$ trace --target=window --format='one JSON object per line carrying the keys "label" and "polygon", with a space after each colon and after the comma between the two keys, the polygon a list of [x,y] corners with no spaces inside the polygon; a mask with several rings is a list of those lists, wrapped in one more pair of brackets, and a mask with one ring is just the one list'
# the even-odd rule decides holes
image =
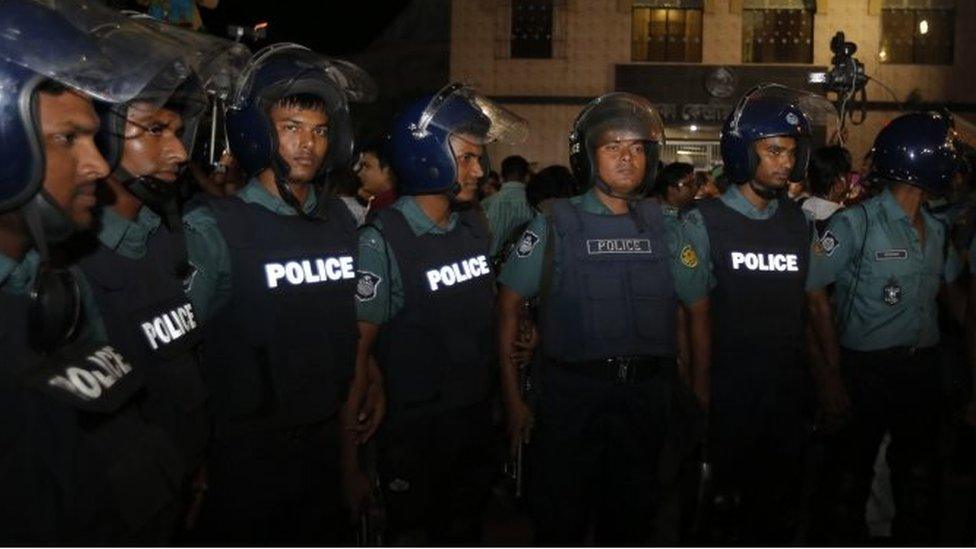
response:
{"label": "window", "polygon": [[553,0],[513,0],[511,10],[511,58],[551,58],[553,54],[552,40],[553,26]]}
{"label": "window", "polygon": [[753,0],[744,2],[742,14],[743,28],[743,40],[742,61],[748,63],[813,63],[813,30],[815,6],[806,1],[791,1]]}
{"label": "window", "polygon": [[632,8],[632,61],[680,62],[702,62],[702,10],[691,8],[659,8],[637,5]]}
{"label": "window", "polygon": [[[950,6],[945,6],[933,8],[893,7],[884,6],[881,13],[882,32],[879,59],[882,63],[903,64],[953,64],[955,10]],[[911,6],[911,2],[897,2],[902,6]]]}

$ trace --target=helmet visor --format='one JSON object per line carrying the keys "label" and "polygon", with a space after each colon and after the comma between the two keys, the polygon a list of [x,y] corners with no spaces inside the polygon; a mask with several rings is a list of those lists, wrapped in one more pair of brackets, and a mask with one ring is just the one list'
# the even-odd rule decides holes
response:
{"label": "helmet visor", "polygon": [[[781,104],[787,106],[783,109],[786,123],[796,127],[796,134],[808,134],[809,126],[838,127],[839,117],[835,106],[824,97],[813,93],[776,84],[760,84],[742,96],[733,113],[731,123],[731,130],[736,132],[742,114],[753,106]],[[792,110],[800,111],[806,119],[806,125],[794,114]]]}
{"label": "helmet visor", "polygon": [[151,89],[155,95],[168,96],[190,74],[178,44],[157,34],[93,0],[4,0],[0,5],[0,57],[100,100],[113,103],[127,101]]}
{"label": "helmet visor", "polygon": [[466,140],[479,144],[502,142],[509,144],[517,144],[523,142],[528,136],[528,123],[521,117],[476,92],[472,88],[459,84],[452,84],[444,88],[433,97],[421,114],[415,131],[419,134],[426,134],[429,128],[437,128],[450,134],[463,135]]}
{"label": "helmet visor", "polygon": [[640,140],[663,144],[665,140],[664,124],[658,112],[649,101],[642,97],[627,93],[612,93],[603,96],[594,101],[589,109],[582,114],[576,124],[577,130],[581,132],[588,147],[592,149],[612,141]]}

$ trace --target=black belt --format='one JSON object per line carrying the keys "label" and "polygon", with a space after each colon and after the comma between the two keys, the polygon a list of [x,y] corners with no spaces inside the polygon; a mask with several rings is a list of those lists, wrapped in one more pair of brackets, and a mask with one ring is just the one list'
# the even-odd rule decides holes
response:
{"label": "black belt", "polygon": [[561,369],[595,379],[623,383],[631,383],[647,380],[661,372],[674,367],[676,363],[674,357],[666,356],[662,357],[642,356],[634,357],[611,357],[599,360],[572,362],[553,361],[552,363]]}
{"label": "black belt", "polygon": [[850,354],[855,355],[889,356],[890,357],[909,357],[928,353],[936,350],[937,346],[920,347],[898,346],[883,349],[867,351],[857,350],[851,349],[844,347],[843,351]]}

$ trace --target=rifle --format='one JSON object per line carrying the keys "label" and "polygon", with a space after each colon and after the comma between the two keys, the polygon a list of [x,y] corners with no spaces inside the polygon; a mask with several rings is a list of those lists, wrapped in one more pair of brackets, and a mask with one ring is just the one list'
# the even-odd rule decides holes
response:
{"label": "rifle", "polygon": [[361,513],[356,531],[356,546],[361,547],[384,547],[386,526],[385,502],[380,479],[376,466],[375,445],[374,441],[370,441],[359,453],[360,462],[370,481],[370,496],[369,501]]}
{"label": "rifle", "polygon": [[[526,442],[521,441],[516,451],[515,457],[505,465],[505,472],[513,482],[515,499],[521,499],[524,494],[525,477],[524,458]],[[527,402],[533,393],[532,363],[534,356],[533,352],[533,358],[518,364],[519,374],[519,388],[522,399]],[[530,300],[523,300],[518,322],[519,339],[523,339],[526,334],[530,334],[533,327],[532,322],[532,306]]]}

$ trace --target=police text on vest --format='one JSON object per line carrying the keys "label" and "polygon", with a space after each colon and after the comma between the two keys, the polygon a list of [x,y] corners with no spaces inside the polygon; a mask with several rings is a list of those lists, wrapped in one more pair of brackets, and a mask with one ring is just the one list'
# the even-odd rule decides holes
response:
{"label": "police text on vest", "polygon": [[197,327],[192,304],[187,303],[178,307],[141,324],[141,328],[152,350],[158,350],[160,343],[168,344],[180,338]]}
{"label": "police text on vest", "polygon": [[284,281],[292,286],[303,285],[308,285],[347,279],[354,279],[356,275],[352,256],[309,259],[279,263],[266,263],[265,268],[267,283],[269,289],[277,288],[280,282]]}
{"label": "police text on vest", "polygon": [[743,266],[746,270],[753,271],[776,272],[799,272],[797,254],[755,253],[745,253],[732,251],[730,255],[731,257],[733,270],[740,270]]}
{"label": "police text on vest", "polygon": [[489,274],[490,270],[485,254],[474,257],[450,264],[442,267],[429,270],[426,273],[431,291],[437,291],[441,286],[445,286],[449,287],[455,284],[460,283]]}
{"label": "police text on vest", "polygon": [[132,367],[112,346],[104,346],[87,356],[85,360],[88,364],[67,366],[62,374],[53,376],[48,380],[48,384],[65,390],[84,400],[93,400],[99,398],[103,392],[111,387],[124,376],[132,371]]}

